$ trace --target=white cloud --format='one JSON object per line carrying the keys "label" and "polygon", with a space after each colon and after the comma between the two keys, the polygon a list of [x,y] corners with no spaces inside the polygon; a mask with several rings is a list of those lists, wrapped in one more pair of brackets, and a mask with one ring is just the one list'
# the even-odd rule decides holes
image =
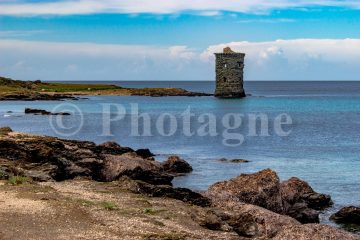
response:
{"label": "white cloud", "polygon": [[84,43],[65,43],[10,40],[0,40],[0,74],[19,79],[72,80],[214,80],[214,52],[221,52],[224,47],[229,46],[236,51],[246,53],[245,80],[359,80],[360,72],[360,39],[296,39],[294,40],[280,40],[265,42],[232,42],[209,46],[205,51],[200,51],[184,46],[161,47],[157,46],[129,45]]}
{"label": "white cloud", "polygon": [[[10,40],[0,39],[0,50],[1,54],[0,63],[0,73],[11,77],[23,79],[50,79],[61,80],[84,79],[92,80],[131,79],[169,79],[173,77],[180,79],[189,78],[191,70],[188,72],[184,70],[179,75],[179,69],[190,69],[197,64],[203,64],[198,59],[198,55],[191,49],[185,46],[178,46],[164,47],[137,45],[104,44],[88,43],[71,43]],[[178,73],[176,76],[173,75],[174,71]]]}
{"label": "white cloud", "polygon": [[194,51],[193,51],[186,46],[174,46],[169,48],[170,54],[170,55],[172,58],[176,58],[191,59],[195,57],[195,55]]}
{"label": "white cloud", "polygon": [[24,3],[16,1],[12,3],[7,2],[0,4],[0,15],[64,15],[81,14],[104,13],[123,13],[132,14],[143,13],[166,14],[170,14],[182,12],[191,12],[208,15],[216,14],[222,11],[226,11],[248,13],[259,13],[268,11],[272,9],[292,8],[297,7],[328,6],[333,6],[355,8],[360,9],[360,2],[357,0],[345,0],[341,1],[337,0],[272,0],[225,0],[223,1],[217,0],[131,0],[65,0],[67,1],[45,2],[40,2]]}
{"label": "white cloud", "polygon": [[283,18],[275,18],[273,19],[245,19],[237,21],[239,23],[289,23],[296,22],[296,20],[295,19]]}
{"label": "white cloud", "polygon": [[360,68],[360,39],[298,39],[294,40],[280,40],[265,42],[233,42],[210,46],[201,55],[201,59],[206,62],[214,62],[214,52],[221,52],[224,47],[229,46],[235,51],[246,53],[247,76],[249,79],[264,80],[290,80],[294,79],[303,80],[359,80]]}
{"label": "white cloud", "polygon": [[0,39],[0,49],[14,49],[14,51],[25,53],[35,53],[39,55],[46,55],[51,54],[57,56],[80,56],[97,57],[120,58],[126,57],[130,59],[137,59],[141,57],[145,57],[150,56],[155,59],[171,58],[190,58],[192,55],[192,51],[185,46],[159,47],[140,45],[103,44],[91,43],[78,43],[48,42],[34,41],[10,40]]}
{"label": "white cloud", "polygon": [[221,51],[224,47],[229,46],[236,51],[247,53],[248,58],[252,60],[265,59],[269,59],[269,56],[280,55],[282,56],[290,62],[294,62],[306,58],[314,58],[321,59],[328,62],[340,63],[342,62],[355,63],[355,60],[360,59],[360,39],[297,39],[295,40],[280,40],[265,42],[249,42],[245,41],[241,42],[233,42],[210,46],[201,55],[203,60],[208,60],[213,58],[213,53]]}
{"label": "white cloud", "polygon": [[0,37],[5,37],[10,38],[19,37],[30,36],[38,34],[47,32],[48,31],[40,30],[31,30],[25,31],[27,30],[24,30],[20,31],[0,31]]}

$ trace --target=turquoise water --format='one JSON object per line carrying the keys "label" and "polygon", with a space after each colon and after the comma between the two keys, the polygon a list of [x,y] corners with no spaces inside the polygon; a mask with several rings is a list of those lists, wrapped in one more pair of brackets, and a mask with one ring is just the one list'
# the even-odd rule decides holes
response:
{"label": "turquoise water", "polygon": [[[292,83],[288,82],[250,82],[245,85],[247,92],[253,95],[245,99],[224,100],[211,97],[162,97],[164,98],[98,96],[71,102],[80,108],[84,115],[84,125],[79,133],[68,138],[94,141],[100,143],[110,140],[118,141],[121,145],[137,148],[150,148],[160,160],[171,154],[179,155],[191,163],[195,171],[187,176],[178,178],[173,182],[177,186],[189,187],[198,190],[204,190],[215,182],[231,178],[243,173],[253,172],[266,168],[271,168],[278,172],[282,180],[296,176],[308,181],[316,191],[331,195],[335,203],[334,208],[324,214],[324,220],[327,215],[345,205],[360,205],[360,133],[360,83],[354,82],[337,83],[329,82]],[[151,117],[151,127],[155,129],[155,121],[164,112],[173,114],[178,121],[178,130],[172,137],[162,137],[155,130],[152,137],[130,137],[131,114],[127,114],[125,118],[111,124],[111,136],[102,136],[103,103],[120,103],[129,111],[131,102],[139,105],[140,113],[148,113]],[[24,108],[28,107],[52,110],[59,104],[69,102],[0,102],[0,126],[9,126],[17,131],[58,136],[50,126],[49,117],[43,116],[23,115]],[[221,118],[228,113],[264,113],[269,117],[269,137],[246,137],[248,124],[245,118],[242,126],[233,131],[245,135],[245,141],[241,146],[229,147],[222,144],[224,129],[221,125]],[[193,128],[197,129],[200,125],[196,118],[203,113],[211,113],[216,115],[218,137],[184,136],[181,130],[183,124],[181,115],[189,106],[196,119],[191,121]],[[213,82],[156,82],[151,84],[142,82],[124,82],[119,84],[131,87],[153,86],[182,87],[190,90],[210,92],[213,90]],[[285,130],[293,130],[288,137],[276,136],[272,127],[275,117],[282,113],[287,113],[292,119],[294,123]],[[224,157],[249,159],[251,163],[241,164],[222,163],[217,160]],[[67,126],[77,126],[81,116],[76,114],[63,119]],[[8,115],[7,111],[14,112]]]}

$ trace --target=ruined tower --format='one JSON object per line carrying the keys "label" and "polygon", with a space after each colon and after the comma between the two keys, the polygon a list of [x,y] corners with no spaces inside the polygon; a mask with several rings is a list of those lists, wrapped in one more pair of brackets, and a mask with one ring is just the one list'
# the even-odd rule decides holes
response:
{"label": "ruined tower", "polygon": [[243,86],[243,74],[245,54],[243,53],[238,53],[234,52],[228,47],[224,49],[223,53],[215,53],[216,59],[216,86],[215,95],[216,97],[231,98],[241,98],[246,96]]}

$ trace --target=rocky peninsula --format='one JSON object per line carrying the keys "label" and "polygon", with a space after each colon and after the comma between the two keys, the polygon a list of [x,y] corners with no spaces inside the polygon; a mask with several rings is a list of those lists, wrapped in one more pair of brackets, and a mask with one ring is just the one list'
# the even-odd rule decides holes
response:
{"label": "rocky peninsula", "polygon": [[176,156],[171,156],[166,162],[158,162],[148,148],[135,150],[110,141],[99,145],[91,142],[67,140],[52,137],[31,135],[14,132],[9,128],[0,128],[0,203],[0,239],[90,239],[280,239],[284,240],[295,239],[360,239],[360,237],[328,225],[318,224],[319,212],[332,204],[330,196],[316,192],[304,181],[294,177],[281,183],[275,171],[268,169],[252,174],[243,174],[231,180],[217,183],[211,186],[208,191],[200,193],[184,188],[177,188],[172,186],[173,177],[191,172],[192,168],[186,161]]}
{"label": "rocky peninsula", "polygon": [[125,88],[114,85],[98,84],[82,84],[60,83],[47,83],[39,81],[24,81],[14,80],[7,78],[0,77],[0,101],[14,101],[18,100],[23,101],[47,100],[49,101],[69,99],[74,100],[78,100],[78,96],[108,95],[109,96],[149,96],[153,97],[174,96],[187,96],[191,97],[202,96],[211,96],[212,94],[192,92],[179,88]]}

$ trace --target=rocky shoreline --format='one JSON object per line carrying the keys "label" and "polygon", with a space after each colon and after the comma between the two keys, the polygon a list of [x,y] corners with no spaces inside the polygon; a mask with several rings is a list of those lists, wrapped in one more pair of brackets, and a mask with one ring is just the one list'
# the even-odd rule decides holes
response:
{"label": "rocky shoreline", "polygon": [[49,94],[25,93],[13,93],[9,94],[6,94],[0,95],[0,101],[54,101],[73,100],[79,100],[79,98],[75,96],[66,94]]}
{"label": "rocky shoreline", "polygon": [[14,93],[2,95],[0,95],[0,101],[54,101],[73,100],[77,100],[81,99],[77,96],[100,96],[98,95],[107,96],[137,96],[160,97],[167,97],[179,96],[192,97],[213,96],[213,94],[201,93],[196,92],[192,92],[182,89],[158,89],[154,90],[150,89],[139,89],[141,90],[133,89],[128,89],[121,91],[113,91],[91,92],[74,92],[62,94],[57,93],[31,94],[18,94]]}
{"label": "rocky shoreline", "polygon": [[[166,162],[158,162],[147,148],[136,150],[111,142],[98,145],[92,142],[67,140],[51,137],[30,135],[13,132],[10,128],[0,128],[0,135],[0,195],[0,200],[6,203],[17,202],[26,208],[28,202],[41,209],[35,213],[47,219],[49,208],[43,208],[41,204],[53,207],[52,211],[60,214],[57,222],[60,233],[51,236],[52,239],[120,239],[284,239],[342,239],[347,240],[360,239],[358,236],[331,226],[319,224],[319,213],[332,204],[330,196],[316,192],[305,182],[297,178],[292,178],[281,183],[275,171],[268,169],[252,174],[243,174],[228,181],[216,183],[203,193],[195,192],[189,189],[172,187],[172,180],[177,176],[186,174],[192,171],[192,167],[185,161],[176,156],[171,156]],[[32,239],[48,239],[47,233],[52,229],[51,224],[36,218],[29,212],[23,212],[15,207],[11,208],[0,208],[0,220],[7,216],[12,216],[14,224],[8,226],[6,221],[0,221],[1,239],[10,239],[13,232],[24,234],[17,239],[31,239],[24,236],[37,236]],[[36,221],[38,225],[17,224],[25,219]],[[84,230],[81,236],[72,232],[72,226],[78,226],[77,231]],[[68,217],[61,216],[60,212],[69,212]],[[351,211],[354,217],[358,212]],[[81,197],[81,204],[76,200]],[[144,209],[144,202],[149,206]],[[66,223],[71,222],[70,228]]]}

